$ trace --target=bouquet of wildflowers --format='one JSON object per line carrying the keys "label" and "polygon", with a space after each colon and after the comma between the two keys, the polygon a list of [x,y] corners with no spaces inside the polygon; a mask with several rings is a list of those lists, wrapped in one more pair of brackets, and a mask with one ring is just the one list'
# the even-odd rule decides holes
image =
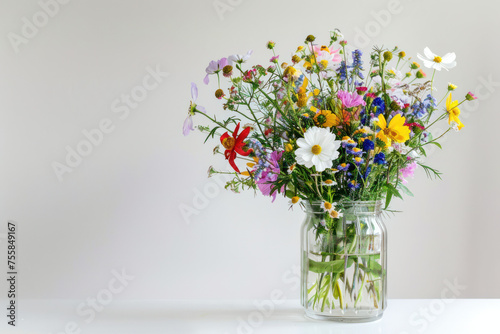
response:
{"label": "bouquet of wildflowers", "polygon": [[[206,69],[205,84],[209,84],[210,78],[216,78],[219,87],[215,90],[215,97],[223,102],[222,108],[230,113],[225,119],[209,115],[204,108],[195,103],[198,93],[197,85],[192,84],[192,101],[183,131],[186,136],[193,128],[193,117],[202,115],[212,122],[209,126],[197,125],[198,129],[207,133],[207,137],[219,137],[221,146],[214,148],[214,153],[224,155],[235,177],[225,186],[237,192],[245,188],[252,188],[274,199],[279,194],[288,197],[292,206],[304,201],[322,201],[324,209],[336,220],[342,213],[334,205],[345,200],[357,201],[385,199],[385,209],[394,196],[402,198],[401,193],[412,194],[406,186],[408,179],[419,165],[431,176],[439,177],[440,172],[420,162],[428,145],[440,146],[438,140],[451,129],[458,131],[462,128],[459,105],[476,97],[470,92],[459,102],[453,99],[452,93],[457,87],[450,83],[438,102],[433,95],[434,73],[443,69],[448,70],[456,65],[454,52],[439,57],[426,48],[423,55],[418,55],[424,66],[432,70],[432,77],[429,81],[419,63],[410,60],[403,50],[375,48],[365,60],[361,50],[348,51],[343,36],[337,30],[332,33],[328,45],[316,44],[314,36],[309,35],[289,59],[281,59],[275,52],[275,43],[271,41],[266,44],[271,51],[270,64],[247,66],[252,50],[245,55],[234,55],[211,62]],[[449,128],[443,133],[433,138],[429,129],[440,121],[448,122]],[[229,172],[215,170],[211,167],[208,174]],[[220,80],[225,78],[228,84],[224,90]]]}
{"label": "bouquet of wildflowers", "polygon": [[[245,55],[234,55],[210,62],[204,82],[208,85],[211,78],[218,82],[215,97],[223,102],[221,111],[212,115],[196,103],[199,88],[192,83],[192,100],[184,127],[185,136],[194,129],[193,122],[203,116],[212,122],[209,126],[197,125],[198,129],[207,134],[207,139],[217,137],[221,143],[213,151],[223,156],[232,171],[218,171],[210,167],[208,176],[218,173],[234,175],[225,187],[237,192],[241,189],[251,188],[275,199],[278,194],[288,197],[290,206],[303,205],[315,214],[306,228],[313,233],[314,250],[303,250],[303,275],[308,275],[301,293],[304,307],[323,313],[325,308],[345,310],[353,306],[367,310],[373,305],[378,311],[385,306],[385,248],[380,246],[384,241],[373,234],[372,222],[352,217],[352,202],[384,201],[387,210],[392,198],[411,193],[406,185],[418,165],[431,177],[439,177],[440,173],[422,161],[430,144],[440,148],[439,139],[452,129],[459,131],[464,127],[460,119],[460,104],[476,98],[469,91],[460,102],[451,97],[457,87],[451,84],[435,99],[434,76],[437,71],[448,70],[456,66],[454,52],[439,57],[427,48],[418,57],[424,67],[433,70],[430,81],[418,62],[413,61],[399,48],[375,48],[364,58],[361,50],[350,50],[339,31],[333,31],[328,44],[316,44],[312,34],[286,60],[276,54],[274,41],[266,43],[272,54],[267,65],[248,66],[251,50]],[[448,124],[446,131],[433,135],[431,129],[438,122]],[[229,83],[224,89],[221,85],[221,79]]]}

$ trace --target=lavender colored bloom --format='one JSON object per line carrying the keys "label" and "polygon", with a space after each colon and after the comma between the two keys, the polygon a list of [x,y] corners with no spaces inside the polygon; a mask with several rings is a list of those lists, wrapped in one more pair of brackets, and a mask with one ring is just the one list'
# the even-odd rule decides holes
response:
{"label": "lavender colored bloom", "polygon": [[353,148],[351,149],[347,148],[346,150],[347,154],[354,155],[352,156],[357,156],[357,157],[362,155],[363,153],[363,151],[361,149],[357,148]]}
{"label": "lavender colored bloom", "polygon": [[349,169],[350,165],[349,163],[343,163],[337,166],[337,170],[342,171],[347,171]]}
{"label": "lavender colored bloom", "polygon": [[193,124],[192,117],[193,116],[189,115],[188,116],[185,120],[183,126],[183,135],[186,136],[192,131],[194,130]]}
{"label": "lavender colored bloom", "polygon": [[215,74],[222,70],[224,66],[228,65],[228,59],[226,58],[222,58],[217,61],[211,61],[205,71],[207,73],[203,81],[207,86],[209,82],[209,75]]}
{"label": "lavender colored bloom", "polygon": [[342,102],[344,107],[346,108],[350,108],[355,107],[359,105],[365,106],[367,104],[366,103],[361,96],[354,92],[352,93],[345,91],[339,90],[337,94],[337,96]]}
{"label": "lavender colored bloom", "polygon": [[355,147],[356,145],[357,147],[357,143],[354,141],[350,139],[346,141],[342,141],[342,147],[345,148],[351,149]]}
{"label": "lavender colored bloom", "polygon": [[347,182],[348,187],[352,190],[355,190],[360,188],[360,184],[354,180]]}
{"label": "lavender colored bloom", "polygon": [[[279,161],[283,153],[279,151],[273,151],[268,157],[268,167],[262,171],[261,177],[256,181],[259,189],[263,195],[272,197],[272,202],[274,202],[277,194],[277,190],[272,192],[273,186],[274,188],[274,183],[277,179],[280,172]],[[283,191],[284,187],[280,190]]]}
{"label": "lavender colored bloom", "polygon": [[374,159],[374,163],[377,164],[383,165],[387,163],[387,161],[385,159],[385,154],[383,153],[379,153],[375,155]]}
{"label": "lavender colored bloom", "polygon": [[205,112],[206,112],[205,108],[201,106],[197,105],[195,103],[198,97],[198,89],[196,84],[192,82],[191,85],[191,95],[192,99],[188,113],[188,117],[185,120],[183,126],[183,135],[186,136],[192,131],[194,130],[192,116],[194,116],[196,111]]}

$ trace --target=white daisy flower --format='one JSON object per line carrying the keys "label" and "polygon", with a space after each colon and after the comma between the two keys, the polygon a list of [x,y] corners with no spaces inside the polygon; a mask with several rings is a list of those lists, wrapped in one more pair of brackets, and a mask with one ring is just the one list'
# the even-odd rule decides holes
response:
{"label": "white daisy flower", "polygon": [[295,196],[291,198],[289,202],[289,205],[295,205],[301,202],[301,198],[297,196]]}
{"label": "white daisy flower", "polygon": [[341,218],[343,215],[343,213],[341,213],[335,210],[333,210],[329,211],[329,213],[331,218]]}
{"label": "white daisy flower", "polygon": [[324,186],[333,186],[338,184],[333,180],[329,179],[328,179],[322,182],[323,187]]}
{"label": "white daisy flower", "polygon": [[330,212],[330,211],[333,207],[332,203],[325,201],[324,200],[321,204],[321,208],[326,212]]}
{"label": "white daisy flower", "polygon": [[329,129],[325,128],[313,127],[304,132],[304,138],[300,138],[296,141],[299,148],[295,151],[297,164],[304,165],[308,168],[315,167],[318,172],[321,172],[328,168],[331,168],[333,164],[332,161],[340,156],[338,150],[340,148],[341,142],[337,140],[335,135],[331,133]]}
{"label": "white daisy flower", "polygon": [[456,57],[455,53],[448,53],[441,57],[435,54],[427,47],[424,50],[424,56],[417,54],[418,58],[423,61],[425,67],[433,69],[440,71],[443,67],[446,71],[456,66],[456,60],[455,62]]}

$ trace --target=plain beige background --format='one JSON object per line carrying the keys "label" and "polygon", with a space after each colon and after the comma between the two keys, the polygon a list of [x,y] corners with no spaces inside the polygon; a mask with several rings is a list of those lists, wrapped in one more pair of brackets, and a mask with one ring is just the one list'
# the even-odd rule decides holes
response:
{"label": "plain beige background", "polygon": [[[408,185],[416,197],[394,202],[394,209],[403,211],[386,219],[389,236],[389,298],[440,298],[449,281],[461,284],[460,298],[500,298],[498,256],[499,219],[498,130],[500,123],[497,101],[500,96],[498,4],[492,1],[284,1],[242,0],[132,1],[62,0],[45,22],[39,2],[1,0],[0,5],[0,203],[0,231],[4,233],[8,218],[19,222],[20,297],[25,298],[70,298],[83,300],[105,288],[114,270],[124,270],[135,279],[115,298],[128,299],[265,299],[277,288],[288,298],[298,298],[296,269],[299,262],[299,229],[304,213],[288,211],[287,201],[281,198],[272,204],[268,198],[248,192],[238,195],[222,190],[218,182],[205,176],[209,165],[225,166],[224,160],[211,154],[215,141],[203,146],[203,136],[197,132],[184,139],[181,129],[190,101],[190,81],[200,85],[199,103],[213,114],[220,113],[220,104],[213,97],[215,86],[201,84],[208,61],[254,49],[250,64],[267,63],[270,53],[264,48],[269,39],[277,41],[277,51],[285,61],[309,33],[327,43],[329,30],[340,28],[352,47],[360,45],[367,54],[372,45],[398,46],[413,58],[427,46],[436,53],[456,52],[458,66],[449,72],[437,73],[437,96],[442,96],[448,81],[458,85],[457,98],[471,89],[481,100],[462,110],[463,131],[449,134],[443,143],[444,151],[432,151],[427,162],[444,173],[442,181],[429,181],[421,169]],[[68,147],[76,150],[88,131],[100,127],[108,132],[91,147],[82,147],[89,153],[59,180],[53,169],[54,162],[65,163]],[[123,99],[134,93],[141,100],[127,108]],[[190,206],[197,213],[184,220],[180,210]],[[40,23],[37,29],[25,28],[26,21]],[[210,194],[205,202],[198,194]],[[29,37],[19,41],[24,31]]]}

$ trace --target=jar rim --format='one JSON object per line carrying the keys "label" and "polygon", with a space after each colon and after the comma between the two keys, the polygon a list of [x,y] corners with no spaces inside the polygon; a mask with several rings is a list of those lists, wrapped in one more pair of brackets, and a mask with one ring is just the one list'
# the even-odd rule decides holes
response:
{"label": "jar rim", "polygon": [[[382,199],[377,200],[360,201],[354,200],[342,200],[338,202],[339,204],[348,205],[366,205],[382,203]],[[304,202],[308,204],[320,204],[324,201],[321,200],[319,200],[309,201],[305,200]]]}
{"label": "jar rim", "polygon": [[[346,209],[353,210],[351,209],[366,207],[372,207],[374,211],[380,211],[382,208],[382,199],[378,200],[362,201],[342,200],[337,203],[342,206]],[[325,210],[320,209],[321,205],[324,201],[319,200],[309,201],[306,200],[302,202],[305,204],[303,207],[304,212],[315,213],[321,213]]]}

